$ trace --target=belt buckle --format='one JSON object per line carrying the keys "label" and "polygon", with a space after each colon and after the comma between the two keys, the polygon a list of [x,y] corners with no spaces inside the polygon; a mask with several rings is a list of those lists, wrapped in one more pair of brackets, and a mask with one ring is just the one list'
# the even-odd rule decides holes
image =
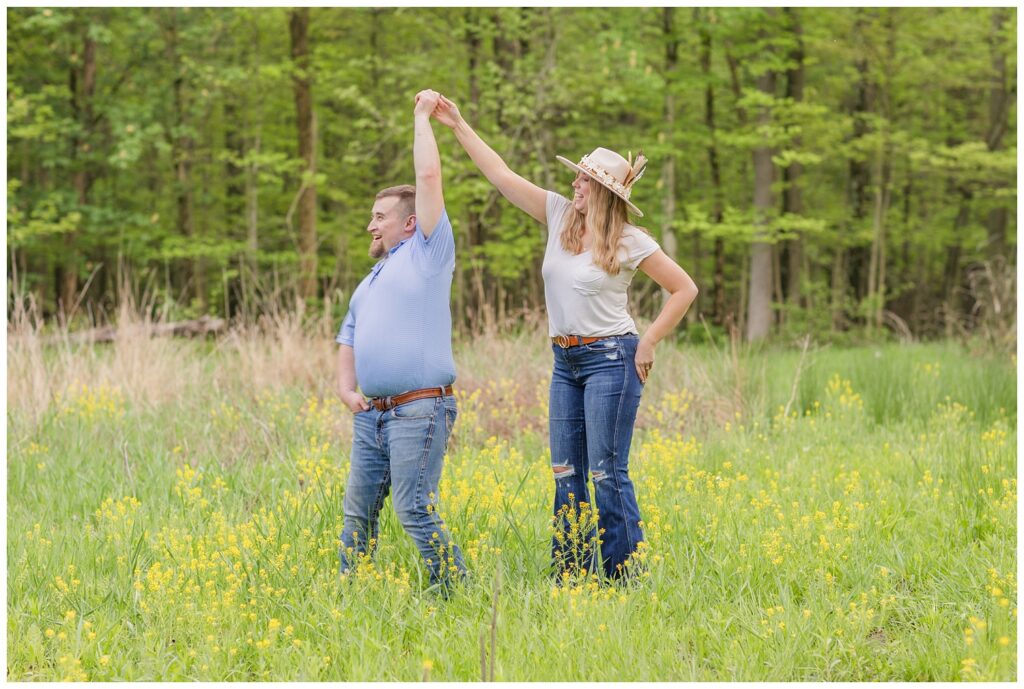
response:
{"label": "belt buckle", "polygon": [[566,349],[572,346],[572,344],[569,336],[557,336],[554,338],[556,343],[560,348]]}

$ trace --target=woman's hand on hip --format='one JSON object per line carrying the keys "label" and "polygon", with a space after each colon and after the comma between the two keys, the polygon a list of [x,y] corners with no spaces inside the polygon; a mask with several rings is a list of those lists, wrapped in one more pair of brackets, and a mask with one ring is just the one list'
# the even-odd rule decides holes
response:
{"label": "woman's hand on hip", "polygon": [[637,373],[641,383],[646,383],[655,359],[655,345],[645,338],[641,338],[638,343],[635,356],[635,365]]}

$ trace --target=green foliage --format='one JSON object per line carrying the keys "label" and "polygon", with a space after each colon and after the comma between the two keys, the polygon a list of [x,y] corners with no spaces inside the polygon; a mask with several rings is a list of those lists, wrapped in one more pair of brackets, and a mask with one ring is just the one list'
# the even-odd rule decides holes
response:
{"label": "green foliage", "polygon": [[[787,252],[797,245],[810,260],[798,309],[819,309],[802,321],[832,324],[823,312],[834,306],[855,322],[866,294],[866,262],[874,235],[873,213],[883,153],[890,168],[885,213],[887,290],[870,298],[922,330],[928,328],[925,314],[951,299],[943,275],[963,277],[962,267],[990,256],[987,247],[1000,232],[1015,247],[1016,111],[1013,90],[999,131],[988,106],[999,81],[997,58],[1005,63],[1002,85],[1010,90],[1016,79],[1016,10],[1008,8],[314,8],[310,15],[310,66],[317,135],[316,191],[320,290],[351,289],[373,262],[365,255],[365,216],[379,188],[411,181],[412,96],[432,86],[453,98],[484,138],[525,178],[567,194],[570,178],[553,156],[578,157],[598,146],[647,154],[652,162],[632,198],[646,213],[643,223],[660,239],[669,227],[681,246],[677,259],[710,297],[719,257],[729,273],[723,314],[707,311],[715,300],[702,298],[700,308],[719,324],[745,300],[737,272],[754,240],[752,149],[771,144],[777,200],[784,190],[783,169],[800,164],[801,212],[773,214],[768,239]],[[56,308],[53,277],[91,262],[104,266],[85,302],[109,298],[118,261],[141,274],[153,268],[169,271],[173,290],[213,311],[233,313],[244,289],[240,277],[228,279],[228,299],[212,298],[213,279],[241,261],[291,267],[279,276],[286,285],[297,279],[296,236],[285,219],[303,182],[297,140],[287,8],[13,8],[8,13],[8,237],[21,276],[29,278],[49,313]],[[543,231],[494,193],[443,126],[437,125],[448,211],[464,251],[454,292],[470,311],[537,302]],[[462,273],[472,265],[503,293],[475,294]],[[84,94],[86,42],[95,42],[95,90]],[[837,252],[847,255],[840,293],[829,292]],[[910,313],[891,285],[913,286],[918,311]],[[803,97],[787,92],[791,72],[804,67]],[[713,188],[709,158],[714,148],[722,189]],[[675,158],[675,186],[668,188],[662,165]],[[774,73],[774,93],[759,91],[756,79]],[[999,208],[1009,211],[1002,231],[988,217]],[[674,101],[674,125],[666,126],[667,97]],[[713,130],[707,121],[708,88],[714,101]],[[665,217],[664,198],[675,197],[674,217]],[[724,257],[713,256],[711,245],[723,238]],[[707,72],[700,61],[706,46],[711,53]],[[84,202],[75,185],[87,178]],[[968,222],[956,225],[963,204]],[[712,220],[719,202],[725,217]]]}
{"label": "green foliage", "polygon": [[48,237],[72,232],[80,222],[82,214],[75,210],[65,214],[60,210],[61,200],[56,194],[51,194],[40,200],[27,217],[11,200],[20,185],[19,180],[8,180],[8,202],[7,221],[10,228],[7,239],[11,248],[19,248],[29,244],[34,240],[41,240]]}

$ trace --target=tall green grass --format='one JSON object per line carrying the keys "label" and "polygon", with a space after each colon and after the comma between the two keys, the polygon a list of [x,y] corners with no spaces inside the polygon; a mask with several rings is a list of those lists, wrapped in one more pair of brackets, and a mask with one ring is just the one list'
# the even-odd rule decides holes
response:
{"label": "tall green grass", "polygon": [[1016,361],[968,356],[953,344],[788,350],[659,347],[654,376],[645,391],[630,461],[648,537],[638,580],[623,588],[583,579],[556,583],[548,563],[552,482],[546,447],[546,388],[551,356],[542,336],[488,338],[459,344],[460,413],[441,485],[443,513],[470,562],[471,577],[447,598],[428,588],[420,557],[386,504],[377,556],[344,581],[337,575],[337,539],[351,432],[349,415],[332,396],[333,347],[288,329],[242,335],[210,345],[127,337],[106,347],[45,346],[31,332],[10,342],[8,382],[8,678],[14,680],[476,680],[508,680],[1012,680],[1016,678]]}

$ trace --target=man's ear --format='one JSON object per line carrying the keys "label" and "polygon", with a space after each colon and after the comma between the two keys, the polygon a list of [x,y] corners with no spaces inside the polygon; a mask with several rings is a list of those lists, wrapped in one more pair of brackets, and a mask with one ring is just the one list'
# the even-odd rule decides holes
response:
{"label": "man's ear", "polygon": [[417,219],[415,215],[410,215],[407,219],[404,228],[403,228],[405,232],[411,232],[415,230]]}

